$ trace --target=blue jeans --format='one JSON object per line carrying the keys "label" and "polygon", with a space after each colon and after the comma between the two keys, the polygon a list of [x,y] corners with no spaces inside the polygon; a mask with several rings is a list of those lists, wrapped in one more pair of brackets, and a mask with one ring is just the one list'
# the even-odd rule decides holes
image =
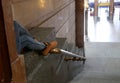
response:
{"label": "blue jeans", "polygon": [[15,30],[16,40],[17,49],[18,53],[21,53],[22,49],[26,47],[31,50],[41,51],[46,48],[46,45],[44,43],[35,41],[31,34],[22,26],[20,24],[15,21],[14,22],[14,26]]}

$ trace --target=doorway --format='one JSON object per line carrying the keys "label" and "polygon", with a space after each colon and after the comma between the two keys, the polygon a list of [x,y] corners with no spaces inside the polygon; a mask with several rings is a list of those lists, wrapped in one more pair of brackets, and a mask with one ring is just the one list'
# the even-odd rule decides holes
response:
{"label": "doorway", "polygon": [[[91,11],[88,11],[88,41],[93,42],[120,42],[120,27],[119,29],[120,25],[120,21],[119,19],[120,11],[120,4],[119,6],[120,1],[119,0],[115,0],[114,3],[114,11],[113,18],[112,22],[109,18],[109,6],[105,6],[108,5],[109,0],[99,0],[99,3],[106,3],[106,5],[104,4],[99,4],[102,5],[98,7],[98,19],[96,20],[94,19],[94,15],[91,15]],[[89,3],[92,9],[92,13],[94,10],[94,6],[91,4],[94,4],[94,1],[92,0],[92,1],[90,0]]]}

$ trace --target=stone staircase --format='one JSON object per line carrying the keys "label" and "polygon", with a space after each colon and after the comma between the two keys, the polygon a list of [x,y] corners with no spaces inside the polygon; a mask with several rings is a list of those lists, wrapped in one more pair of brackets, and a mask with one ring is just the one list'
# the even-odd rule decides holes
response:
{"label": "stone staircase", "polygon": [[[39,55],[34,52],[28,52],[26,53],[25,54],[25,65],[26,71],[27,83],[66,83],[72,79],[75,75],[80,72],[83,66],[83,65],[84,64],[79,61],[75,61],[69,60],[71,61],[66,61],[63,59],[67,58],[71,58],[67,56],[67,57],[63,54],[50,54],[50,55],[45,57],[41,55]],[[30,29],[31,34],[35,36],[38,40],[43,41],[49,41],[49,42],[53,40],[56,40],[58,43],[58,48],[59,48],[70,51],[71,52],[75,53],[81,56],[84,56],[84,48],[79,48],[77,47],[73,44],[71,44],[67,43],[66,38],[57,38],[55,37],[56,33],[55,34],[54,28],[35,28],[31,30]]]}

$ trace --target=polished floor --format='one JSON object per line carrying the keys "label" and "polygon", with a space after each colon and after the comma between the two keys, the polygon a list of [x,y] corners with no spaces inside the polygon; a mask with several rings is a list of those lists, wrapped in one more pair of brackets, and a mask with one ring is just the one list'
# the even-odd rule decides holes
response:
{"label": "polished floor", "polygon": [[87,42],[85,43],[85,47],[86,59],[87,57],[86,63],[82,66],[81,67],[81,72],[75,77],[74,78],[70,83],[120,83],[120,50],[119,52],[120,47],[120,43],[118,42]]}
{"label": "polished floor", "polygon": [[91,17],[89,13],[88,16],[89,14],[88,19],[88,40],[91,42],[120,42],[120,22],[119,18],[120,8],[115,8],[114,18],[113,21],[109,21],[107,18],[108,14],[108,8],[99,8],[99,14],[98,12],[99,20],[100,21],[94,22],[94,19],[92,15]]}
{"label": "polished floor", "polygon": [[120,9],[119,8],[115,8],[115,11],[114,18],[113,22],[112,22],[107,19],[108,11],[105,10],[107,9],[101,9],[99,10],[99,14],[100,20],[98,22],[94,22],[93,17],[94,16],[89,16],[88,25],[88,41],[85,42],[85,51],[86,57],[87,59],[85,65],[81,67],[82,71],[75,77],[74,78],[70,83],[120,83],[120,49],[120,26],[119,13]]}

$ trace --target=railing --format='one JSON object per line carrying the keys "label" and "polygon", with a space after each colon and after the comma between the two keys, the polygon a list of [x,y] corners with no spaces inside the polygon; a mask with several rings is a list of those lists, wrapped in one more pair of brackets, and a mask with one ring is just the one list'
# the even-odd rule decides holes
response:
{"label": "railing", "polygon": [[63,60],[69,61],[67,60],[80,61],[85,61],[87,59],[83,56],[81,56],[76,54],[62,49],[56,48],[52,50],[51,53],[62,54],[66,55],[64,56],[69,56],[73,58],[66,58]]}

